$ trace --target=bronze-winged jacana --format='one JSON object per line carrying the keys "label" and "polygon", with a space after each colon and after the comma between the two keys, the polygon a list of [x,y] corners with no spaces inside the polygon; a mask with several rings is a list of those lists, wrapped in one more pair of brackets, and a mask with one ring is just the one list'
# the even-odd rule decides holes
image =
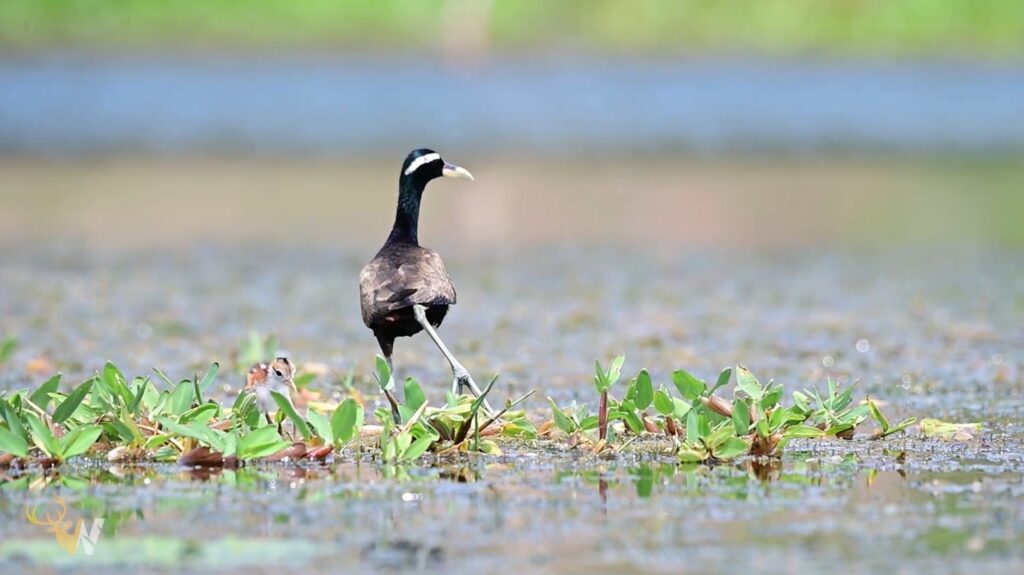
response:
{"label": "bronze-winged jacana", "polygon": [[[360,276],[360,299],[363,322],[374,332],[384,357],[393,373],[392,352],[396,338],[411,336],[425,330],[450,364],[454,377],[452,391],[460,394],[467,386],[477,397],[482,393],[469,373],[450,352],[435,330],[443,321],[450,306],[456,304],[456,290],[438,253],[418,244],[418,224],[421,201],[426,185],[435,178],[446,177],[474,180],[468,170],[444,161],[438,152],[427,149],[418,149],[411,152],[403,163],[399,178],[399,194],[395,220],[390,235],[376,255],[362,270]],[[493,413],[485,401],[484,408]]]}

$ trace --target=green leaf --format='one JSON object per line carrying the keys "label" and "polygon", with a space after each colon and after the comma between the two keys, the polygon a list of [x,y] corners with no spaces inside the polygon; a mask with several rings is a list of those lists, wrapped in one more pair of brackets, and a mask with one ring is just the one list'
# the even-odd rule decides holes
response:
{"label": "green leaf", "polygon": [[630,382],[624,395],[624,400],[631,401],[635,398],[636,394],[637,382],[636,377]]}
{"label": "green leaf", "polygon": [[[607,433],[606,440],[608,445],[614,445],[617,441],[617,432],[615,426],[609,425],[607,429]],[[598,427],[595,425],[595,429]]]}
{"label": "green leaf", "polygon": [[789,412],[787,410],[779,408],[772,412],[769,418],[768,426],[770,431],[773,432],[781,428],[786,421]]}
{"label": "green leaf", "polygon": [[683,398],[691,402],[695,400],[703,394],[706,388],[705,383],[684,370],[680,369],[672,372],[672,377],[673,383]]}
{"label": "green leaf", "polygon": [[688,443],[694,444],[698,442],[701,436],[700,429],[700,419],[698,410],[692,410],[687,414],[686,421],[686,439]]}
{"label": "green leaf", "polygon": [[268,456],[289,446],[291,443],[282,439],[278,433],[276,427],[268,425],[257,429],[243,436],[237,440],[236,452],[239,459],[250,460]]}
{"label": "green leaf", "polygon": [[890,427],[882,436],[885,437],[903,431],[910,426],[917,422],[917,418],[911,417],[904,420],[895,425]]}
{"label": "green leaf", "polygon": [[745,436],[749,433],[750,423],[750,416],[748,407],[745,400],[740,399],[735,399],[733,403],[732,421],[737,435]]}
{"label": "green leaf", "polygon": [[662,388],[655,392],[653,402],[656,410],[663,416],[671,416],[674,412],[674,404],[672,400],[673,398]]}
{"label": "green leaf", "polygon": [[47,425],[34,415],[26,412],[25,417],[31,430],[31,434],[36,446],[43,450],[49,456],[55,458],[60,458],[60,444]]}
{"label": "green leaf", "polygon": [[840,423],[829,427],[826,431],[825,429],[825,434],[831,436],[836,436],[839,434],[854,428],[857,426],[852,423]]}
{"label": "green leaf", "polygon": [[398,434],[395,439],[396,443],[396,449],[399,456],[403,454],[409,448],[413,441],[413,436],[411,432],[405,431]]}
{"label": "green leaf", "polygon": [[186,424],[192,422],[205,423],[216,416],[220,409],[219,405],[212,403],[205,403],[189,410],[183,413],[179,418],[179,423]]}
{"label": "green leaf", "polygon": [[17,346],[17,339],[13,337],[8,337],[0,345],[0,366],[9,360]]}
{"label": "green leaf", "polygon": [[156,367],[152,367],[153,371],[166,383],[168,387],[173,388],[175,384],[163,371]]}
{"label": "green leaf", "polygon": [[741,365],[737,367],[737,388],[739,389],[755,400],[759,401],[764,396],[764,389],[754,376],[748,369]]}
{"label": "green leaf", "polygon": [[62,374],[58,373],[45,382],[37,389],[32,393],[29,399],[32,403],[40,407],[41,409],[46,410],[51,399],[49,394],[57,392],[62,378]]}
{"label": "green leaf", "polygon": [[199,388],[202,393],[205,393],[214,382],[219,369],[219,362],[213,362],[199,383]]}
{"label": "green leaf", "polygon": [[734,427],[731,422],[724,422],[710,432],[702,435],[704,444],[713,450],[716,450],[731,438],[736,437],[736,433]]}
{"label": "green leaf", "polygon": [[621,409],[615,410],[609,412],[609,420],[616,419],[622,419],[633,433],[639,434],[645,431],[645,427],[631,402],[623,402]]}
{"label": "green leaf", "polygon": [[531,422],[525,418],[521,417],[505,424],[502,428],[502,434],[507,437],[517,437],[525,439],[535,439],[537,431],[535,426]]}
{"label": "green leaf", "polygon": [[609,388],[619,380],[625,359],[625,355],[618,355],[611,363],[608,370],[607,375],[608,386]]}
{"label": "green leaf", "polygon": [[757,434],[763,438],[767,438],[770,432],[768,422],[763,416],[757,420],[755,427]]}
{"label": "green leaf", "polygon": [[729,460],[745,454],[749,448],[748,444],[743,439],[736,437],[732,437],[727,440],[719,447],[714,452],[714,456],[720,460]]}
{"label": "green leaf", "polygon": [[318,436],[323,439],[326,444],[333,444],[334,442],[331,424],[327,417],[311,408],[307,409],[306,418],[309,423],[313,428]]}
{"label": "green leaf", "polygon": [[586,417],[579,421],[578,427],[580,430],[587,431],[593,430],[598,428],[600,420],[598,415],[591,415]]}
{"label": "green leaf", "polygon": [[358,404],[352,399],[348,398],[338,406],[331,418],[331,424],[333,436],[337,441],[346,442],[351,441],[357,434],[359,430],[357,420],[360,415],[362,410]]}
{"label": "green leaf", "polygon": [[6,422],[9,430],[27,443],[29,436],[24,427],[15,407],[0,397],[0,414]]}
{"label": "green leaf", "polygon": [[783,394],[783,387],[780,385],[775,385],[767,388],[760,402],[761,410],[769,410],[775,408],[779,403]]}
{"label": "green leaf", "polygon": [[826,431],[810,425],[801,424],[789,428],[785,431],[784,438],[820,438],[825,436]]}
{"label": "green leaf", "polygon": [[594,383],[598,394],[602,394],[609,389],[610,385],[607,378],[607,374],[598,360],[595,360],[595,372]]}
{"label": "green leaf", "polygon": [[[589,417],[590,413],[587,404],[581,404],[575,407],[575,413],[570,412],[570,408],[565,410],[568,416],[579,422]],[[609,396],[609,409],[614,406],[615,402]]]}
{"label": "green leaf", "polygon": [[724,368],[720,373],[717,379],[715,384],[710,391],[709,394],[713,393],[723,386],[727,385],[731,378],[732,372],[732,368]]}
{"label": "green leaf", "polygon": [[171,393],[170,400],[170,412],[176,416],[180,416],[187,411],[192,408],[195,390],[192,382],[188,380],[183,380],[176,385]]}
{"label": "green leaf", "polygon": [[415,379],[408,377],[404,383],[404,403],[410,410],[415,411],[426,402],[426,398],[421,386]]}
{"label": "green leaf", "polygon": [[183,425],[169,417],[159,417],[157,420],[165,431],[177,436],[191,438],[214,448],[214,444],[210,442],[210,434],[206,432],[209,430],[205,426],[193,425]]}
{"label": "green leaf", "polygon": [[223,454],[228,446],[228,434],[222,431],[213,429],[208,427],[204,424],[194,422],[188,425],[182,425],[167,417],[162,417],[157,419],[164,429],[176,435],[194,439],[208,446],[212,449]]}
{"label": "green leaf", "polygon": [[[221,454],[225,457],[238,457],[239,441],[239,430],[236,428],[230,431],[226,436],[224,443],[224,447]],[[198,394],[198,387],[197,392]]]}
{"label": "green leaf", "polygon": [[68,396],[55,410],[53,416],[54,423],[62,423],[69,419],[74,413],[90,391],[96,379],[96,377],[85,382],[73,390]]}
{"label": "green leaf", "polygon": [[573,433],[576,429],[576,425],[558,406],[552,398],[548,397],[548,400],[551,406],[555,425],[562,431],[567,434]]}
{"label": "green leaf", "polygon": [[867,402],[871,415],[880,426],[883,435],[889,430],[889,423],[883,415],[874,401],[869,398],[868,397]]}
{"label": "green leaf", "polygon": [[127,439],[132,443],[137,445],[142,443],[144,440],[142,433],[132,415],[127,410],[127,408],[122,407],[119,420],[117,422],[129,431],[128,432]]}
{"label": "green leaf", "polygon": [[921,420],[920,425],[922,433],[926,437],[934,437],[942,439],[953,439],[959,432],[973,433],[977,433],[981,431],[981,423],[954,423],[928,418]]}
{"label": "green leaf", "polygon": [[849,405],[852,401],[852,394],[854,389],[854,385],[850,385],[841,393],[830,399],[831,408],[836,411],[840,411]]}
{"label": "green leaf", "polygon": [[418,458],[428,450],[435,440],[434,436],[428,435],[424,435],[414,441],[407,447],[403,451],[401,457],[404,460],[411,461]]}
{"label": "green leaf", "polygon": [[636,393],[634,398],[634,402],[637,409],[642,411],[647,409],[652,404],[654,395],[653,384],[650,375],[646,369],[642,369],[637,376],[636,381]]}
{"label": "green leaf", "polygon": [[127,385],[125,377],[116,365],[109,361],[104,365],[103,374],[103,381],[107,388],[115,397],[119,399],[122,405],[128,405],[133,401],[134,397]]}
{"label": "green leaf", "polygon": [[[698,417],[697,415],[698,432],[700,437],[707,437],[710,433],[711,423],[708,417],[709,412],[706,410],[697,411]],[[723,417],[710,411],[710,414],[723,419]]]}
{"label": "green leaf", "polygon": [[64,435],[60,440],[61,459],[67,459],[85,453],[98,439],[102,433],[102,427],[95,425],[86,425],[77,428]]}
{"label": "green leaf", "polygon": [[156,449],[165,444],[170,440],[170,436],[165,434],[157,434],[148,438],[142,446],[146,449]]}
{"label": "green leaf", "polygon": [[376,355],[376,372],[378,383],[383,391],[392,391],[395,385],[392,376],[390,368],[387,363],[386,359],[380,355]]}
{"label": "green leaf", "polygon": [[17,457],[24,458],[28,456],[28,444],[24,438],[6,428],[0,427],[0,452],[4,452],[9,453]]}
{"label": "green leaf", "polygon": [[792,395],[796,407],[800,409],[800,411],[806,414],[811,411],[808,396],[800,391],[794,391]]}
{"label": "green leaf", "polygon": [[295,427],[306,441],[312,439],[312,434],[307,424],[298,414],[289,399],[283,395],[275,391],[270,391],[271,395],[281,411],[285,413],[288,418],[292,421]]}
{"label": "green leaf", "polygon": [[693,406],[681,399],[672,397],[672,399],[674,410],[673,415],[677,420],[682,421],[691,410]]}
{"label": "green leaf", "polygon": [[[148,376],[147,378],[143,379],[137,384],[132,401],[129,403],[128,408],[130,414],[137,415],[150,387]],[[137,382],[141,378],[136,378]]]}
{"label": "green leaf", "polygon": [[114,420],[101,423],[108,436],[115,440],[125,444],[131,444],[135,438],[133,434],[132,429],[123,422],[119,420]]}
{"label": "green leaf", "polygon": [[193,422],[188,427],[198,434],[205,434],[207,441],[211,448],[227,456],[233,455],[237,445],[237,437],[236,433],[229,434],[220,430],[208,427],[204,424]]}

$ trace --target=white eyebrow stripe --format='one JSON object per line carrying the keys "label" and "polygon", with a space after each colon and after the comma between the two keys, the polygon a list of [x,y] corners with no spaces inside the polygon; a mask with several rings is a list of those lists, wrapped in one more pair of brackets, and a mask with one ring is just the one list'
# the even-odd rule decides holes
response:
{"label": "white eyebrow stripe", "polygon": [[439,153],[430,153],[422,156],[418,157],[412,161],[407,169],[405,170],[404,175],[409,175],[416,171],[421,165],[442,159]]}

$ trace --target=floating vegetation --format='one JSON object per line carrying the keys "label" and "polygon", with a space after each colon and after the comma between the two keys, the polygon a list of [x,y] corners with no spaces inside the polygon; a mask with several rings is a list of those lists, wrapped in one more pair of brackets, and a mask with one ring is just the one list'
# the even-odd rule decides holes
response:
{"label": "floating vegetation", "polygon": [[981,431],[981,423],[952,423],[934,419],[926,418],[921,421],[920,425],[923,436],[930,438],[949,440],[964,441],[972,439]]}
{"label": "floating vegetation", "polygon": [[[911,417],[891,426],[872,400],[853,405],[853,385],[842,389],[833,379],[828,379],[828,394],[824,396],[815,388],[793,392],[793,405],[782,406],[784,387],[772,381],[762,385],[750,370],[742,366],[724,369],[711,386],[683,369],[672,373],[672,382],[681,397],[676,397],[666,385],[655,386],[648,371],[644,368],[629,383],[621,400],[615,399],[609,392],[620,377],[624,356],[618,356],[606,370],[597,362],[594,378],[599,397],[597,414],[591,415],[586,405],[571,405],[562,409],[549,397],[554,425],[572,438],[573,445],[588,440],[596,453],[615,445],[618,435],[659,434],[671,438],[675,452],[681,462],[713,463],[733,459],[742,455],[778,457],[791,439],[835,437],[852,440],[854,430],[870,416],[882,427],[871,438],[878,439],[904,431],[917,421]],[[735,371],[735,391],[731,402],[716,393],[731,381]],[[587,436],[596,430],[596,440]],[[647,414],[653,405],[655,414]]]}
{"label": "floating vegetation", "polygon": [[[672,372],[671,385],[657,384],[645,368],[629,381],[620,399],[613,394],[620,382],[625,356],[618,356],[605,367],[596,362],[594,384],[598,397],[597,413],[574,403],[562,408],[549,398],[552,420],[534,423],[519,406],[537,390],[508,401],[492,414],[483,407],[498,378],[494,377],[478,398],[447,393],[444,401],[433,406],[416,379],[406,378],[399,401],[387,362],[378,356],[375,374],[388,404],[372,411],[377,424],[366,424],[362,395],[354,392],[338,403],[310,402],[302,414],[289,396],[271,392],[277,410],[276,419],[262,413],[253,393],[241,392],[230,407],[210,397],[220,366],[215,362],[205,372],[176,382],[154,367],[163,390],[150,377],[136,376],[129,381],[117,366],[109,362],[96,375],[64,394],[60,391],[61,375],[52,377],[33,390],[25,389],[0,396],[0,466],[53,466],[76,456],[103,457],[110,461],[176,462],[187,465],[236,467],[251,461],[321,461],[346,453],[368,455],[387,463],[413,462],[429,452],[440,456],[461,452],[501,455],[500,437],[529,440],[562,432],[569,447],[587,448],[595,454],[633,449],[673,454],[680,463],[717,463],[743,456],[778,458],[789,441],[798,438],[852,438],[857,427],[871,417],[880,427],[868,439],[881,439],[907,430],[917,419],[891,424],[872,399],[854,404],[852,385],[844,388],[829,378],[825,395],[815,388],[792,392],[792,404],[783,406],[784,386],[770,380],[764,385],[743,365],[723,370],[712,385],[682,369]],[[924,435],[960,439],[979,430],[977,424],[952,424],[926,418],[921,424]],[[731,400],[719,393],[735,379]],[[643,436],[667,441],[634,445]],[[266,350],[265,340],[254,336],[251,345]]]}

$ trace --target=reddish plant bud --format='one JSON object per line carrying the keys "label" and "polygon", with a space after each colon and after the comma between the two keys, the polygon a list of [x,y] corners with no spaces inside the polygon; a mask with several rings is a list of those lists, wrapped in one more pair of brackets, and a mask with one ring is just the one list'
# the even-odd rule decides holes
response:
{"label": "reddish plant bud", "polygon": [[712,396],[710,397],[702,397],[701,400],[704,405],[713,411],[725,417],[732,417],[733,409],[731,404],[727,401],[717,396]]}

